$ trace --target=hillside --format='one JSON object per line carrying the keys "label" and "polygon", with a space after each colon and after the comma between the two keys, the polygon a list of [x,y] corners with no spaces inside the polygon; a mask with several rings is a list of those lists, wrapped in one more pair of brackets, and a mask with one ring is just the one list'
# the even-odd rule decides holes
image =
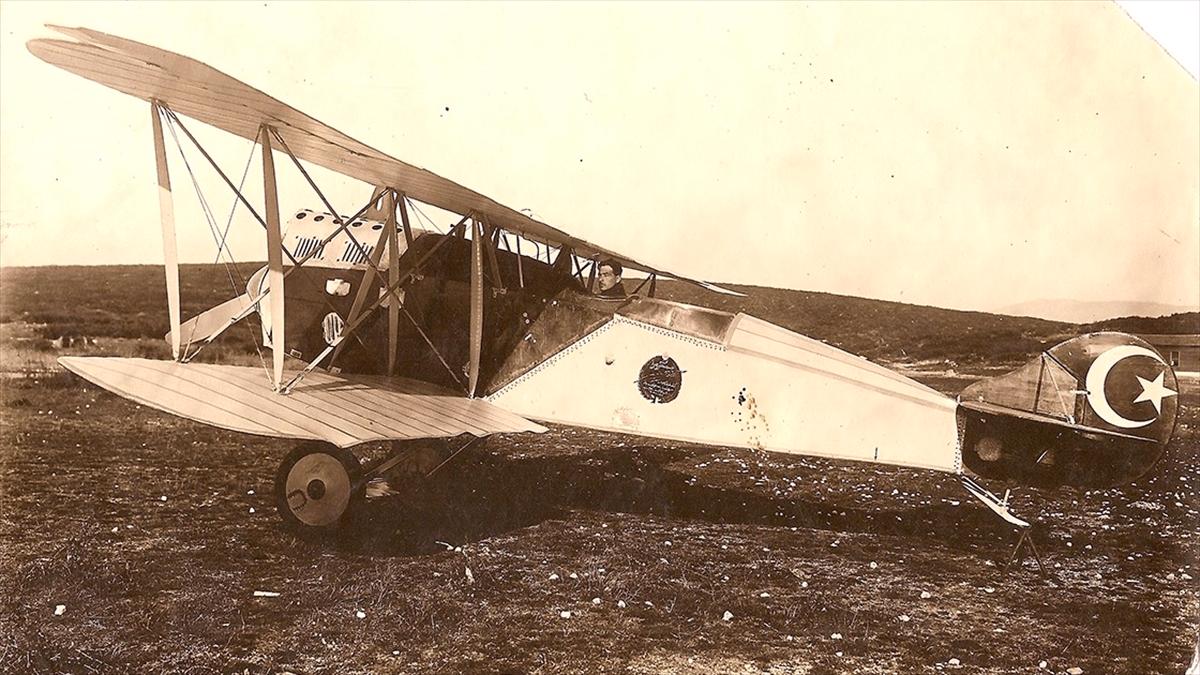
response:
{"label": "hillside", "polygon": [[1082,325],[1080,330],[1087,331],[1109,330],[1145,334],[1200,334],[1200,312],[1187,312],[1162,317],[1128,316]]}
{"label": "hillside", "polygon": [[1004,306],[994,309],[998,313],[1009,315],[1038,317],[1081,324],[1103,321],[1110,317],[1138,316],[1147,317],[1162,317],[1187,312],[1194,308],[1183,305],[1149,302],[1110,300],[1087,301],[1062,299],[1038,299]]}
{"label": "hillside", "polygon": [[[33,325],[40,336],[51,339],[63,336],[142,338],[161,338],[169,329],[164,275],[160,266],[144,265],[82,266],[0,268],[0,324],[20,322]],[[181,304],[183,318],[193,316],[244,291],[246,280],[262,263],[245,263],[229,274],[223,266],[203,265],[181,265]],[[229,346],[251,348],[251,334],[244,330],[230,330],[222,339]]]}
{"label": "hillside", "polygon": [[[816,292],[733,285],[729,286],[748,295],[743,298],[713,293],[682,282],[664,280],[658,284],[658,297],[735,312],[742,311],[877,361],[915,363],[929,359],[960,365],[986,363],[993,365],[1015,364],[1064,339],[1083,332],[1102,330],[1155,333],[1200,332],[1200,312],[1153,319],[1130,317],[1081,326],[1041,319],[956,310]],[[31,324],[42,338],[76,335],[134,338],[160,338],[167,330],[164,278],[159,266],[74,266],[0,269],[0,322]],[[261,263],[240,264],[232,278],[223,266],[183,265],[181,271],[182,305],[185,318],[228,299],[244,288],[244,281]],[[237,329],[221,338],[228,347],[249,349],[255,331]]]}
{"label": "hillside", "polygon": [[668,281],[659,283],[659,296],[678,301],[706,305],[733,312],[741,311],[877,361],[908,362],[936,359],[962,364],[986,360],[992,364],[1019,362],[1077,332],[1074,325],[1040,319],[955,310],[816,292],[733,285],[727,287],[746,294],[745,298],[716,294],[682,282]]}

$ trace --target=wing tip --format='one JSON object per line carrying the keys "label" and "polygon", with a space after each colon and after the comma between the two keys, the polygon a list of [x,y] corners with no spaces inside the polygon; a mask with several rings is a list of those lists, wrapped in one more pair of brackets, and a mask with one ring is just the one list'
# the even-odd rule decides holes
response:
{"label": "wing tip", "polygon": [[[51,30],[60,34],[79,39],[79,34],[87,30],[81,27],[73,28],[51,23],[44,23],[44,28]],[[27,49],[36,56],[42,57],[35,51],[35,47],[39,48],[53,44],[61,44],[65,41],[55,38],[34,38],[26,42]],[[67,43],[70,44],[79,44],[77,43]]]}
{"label": "wing tip", "polygon": [[43,54],[43,50],[47,49],[49,45],[59,41],[49,38],[36,38],[26,41],[25,46],[29,52],[43,61],[47,60]]}
{"label": "wing tip", "polygon": [[64,356],[57,359],[58,364],[67,371],[86,380],[93,381],[88,374],[85,362],[90,357],[68,356]]}

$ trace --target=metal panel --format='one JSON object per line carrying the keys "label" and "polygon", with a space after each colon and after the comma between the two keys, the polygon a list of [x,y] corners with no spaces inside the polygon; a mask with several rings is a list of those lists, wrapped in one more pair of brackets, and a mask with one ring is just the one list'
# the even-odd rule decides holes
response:
{"label": "metal panel", "polygon": [[730,334],[727,345],[730,350],[742,352],[777,361],[797,369],[808,370],[823,376],[848,382],[864,390],[874,390],[909,399],[918,403],[941,405],[948,399],[936,390],[861,357],[748,315],[740,314]]}
{"label": "metal panel", "polygon": [[618,259],[628,268],[658,273],[694,283],[718,292],[741,295],[706,282],[694,280],[636,260],[569,235],[443,177],[380,152],[259,91],[199,61],[155,47],[92,30],[50,26],[84,43],[45,39],[32,40],[28,44],[29,51],[46,62],[135,97],[160,101],[172,110],[253,141],[261,124],[268,123],[281,135],[297,157],[376,186],[400,188],[408,197],[460,214],[474,213],[486,217],[492,224],[534,240],[570,248],[583,258],[608,257]]}
{"label": "metal panel", "polygon": [[960,470],[955,400],[862,359],[750,317],[740,316],[728,346],[618,316],[504,387],[487,400],[530,418],[700,443],[858,460],[955,472]]}
{"label": "metal panel", "polygon": [[273,392],[265,371],[251,367],[175,362],[144,359],[91,357],[62,357],[59,362],[69,370],[110,391],[147,406],[218,427],[257,435],[327,441],[343,448],[370,441],[448,437],[463,434],[482,436],[496,433],[543,432],[545,428],[484,401],[467,399],[419,382],[397,378],[332,375],[313,371],[286,396]]}

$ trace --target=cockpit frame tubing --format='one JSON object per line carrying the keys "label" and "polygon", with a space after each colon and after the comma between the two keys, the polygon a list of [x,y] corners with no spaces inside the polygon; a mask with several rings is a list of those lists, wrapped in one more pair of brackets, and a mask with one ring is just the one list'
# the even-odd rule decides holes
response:
{"label": "cockpit frame tubing", "polygon": [[[447,242],[455,238],[458,233],[472,216],[469,214],[461,219],[457,225],[428,251],[394,284],[389,283],[384,293],[363,311],[353,322],[346,325],[334,344],[328,346],[311,362],[280,390],[287,394],[306,375],[314,369],[340,344],[349,336],[355,334],[355,330],[381,305],[385,298],[391,295],[414,279],[423,264]],[[461,386],[461,381],[446,362],[444,358],[416,323],[414,319],[405,311],[409,318],[446,369]]]}
{"label": "cockpit frame tubing", "polygon": [[[340,217],[327,198],[279,133],[272,127],[265,125],[279,142],[286,153],[321,201],[337,220]],[[368,255],[365,249],[350,230],[346,230],[347,237],[356,250],[373,270],[375,274],[383,275],[383,271],[378,265],[377,256]],[[372,197],[364,207],[352,218],[342,224],[344,226],[360,217],[368,210],[377,203],[379,197],[373,194]],[[397,302],[402,302],[398,295],[394,295]],[[394,189],[388,186],[388,190]]]}

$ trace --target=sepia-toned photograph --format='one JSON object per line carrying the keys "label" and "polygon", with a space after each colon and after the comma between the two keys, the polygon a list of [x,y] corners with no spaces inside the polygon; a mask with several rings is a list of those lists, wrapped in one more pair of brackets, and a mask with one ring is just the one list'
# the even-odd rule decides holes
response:
{"label": "sepia-toned photograph", "polygon": [[1200,1],[982,2],[0,2],[0,673],[205,673],[271,675],[334,673],[995,673],[1200,674]]}

